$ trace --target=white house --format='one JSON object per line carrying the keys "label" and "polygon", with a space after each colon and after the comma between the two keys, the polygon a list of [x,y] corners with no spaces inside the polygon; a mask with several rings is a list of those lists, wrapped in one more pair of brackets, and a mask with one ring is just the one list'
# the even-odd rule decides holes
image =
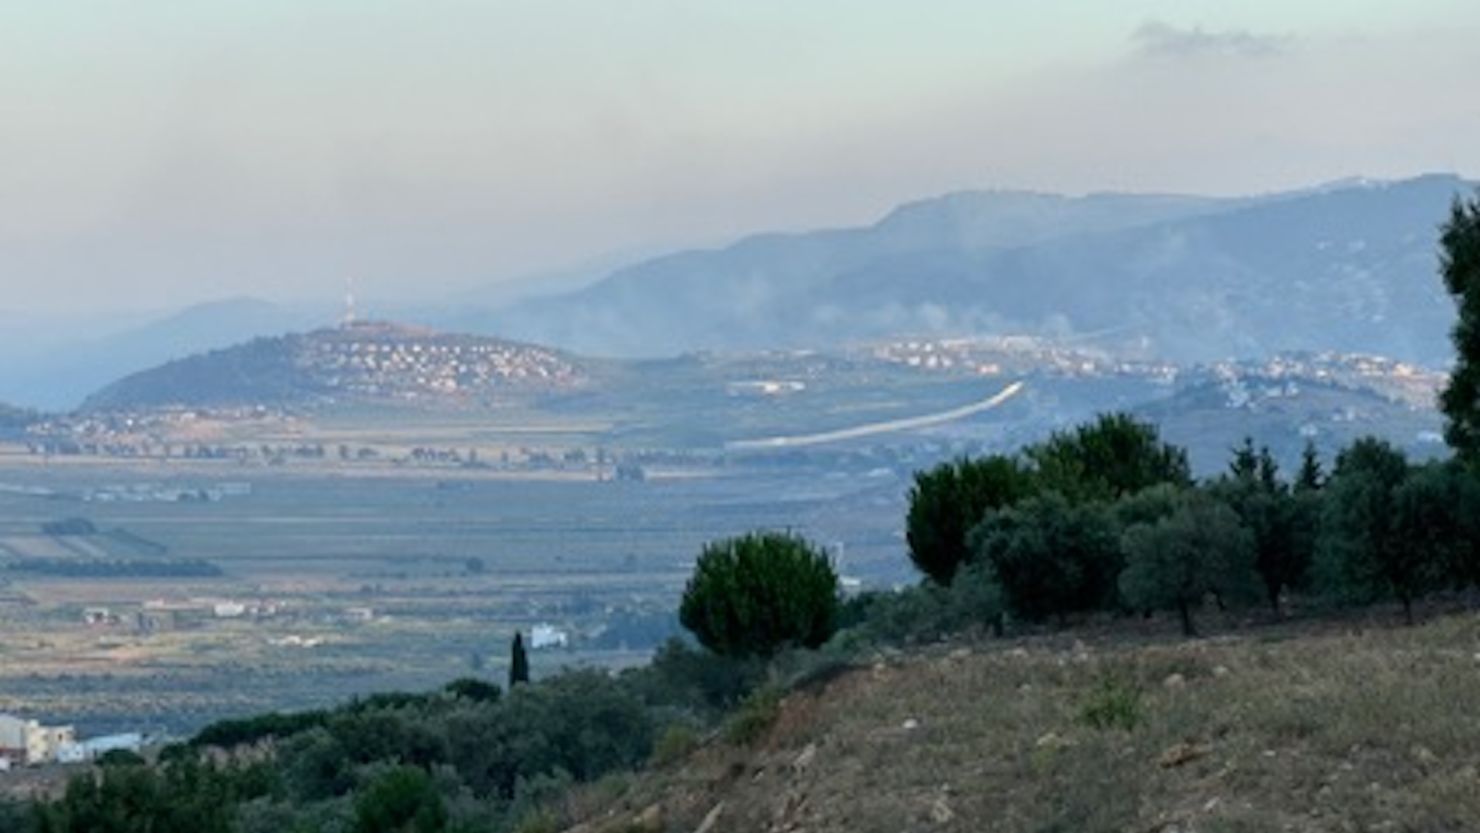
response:
{"label": "white house", "polygon": [[72,726],[45,726],[34,720],[27,720],[7,714],[0,714],[0,756],[14,763],[37,764],[55,761],[60,747],[75,742],[75,732]]}
{"label": "white house", "polygon": [[567,647],[569,643],[569,637],[566,632],[548,624],[537,624],[532,628],[530,636],[530,647],[535,650]]}

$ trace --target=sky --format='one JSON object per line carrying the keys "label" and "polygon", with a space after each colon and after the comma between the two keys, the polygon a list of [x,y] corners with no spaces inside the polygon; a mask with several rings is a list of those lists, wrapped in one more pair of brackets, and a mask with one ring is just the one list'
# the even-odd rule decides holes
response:
{"label": "sky", "polygon": [[1443,0],[1036,0],[1032,3],[989,0],[400,0],[77,0],[65,3],[0,0],[0,313],[156,311],[238,294],[292,302],[337,297],[351,275],[367,296],[426,303],[512,278],[686,246],[719,244],[752,232],[868,223],[902,201],[968,188],[1254,193],[1353,176],[1398,177],[1439,170],[1480,176],[1479,2]]}

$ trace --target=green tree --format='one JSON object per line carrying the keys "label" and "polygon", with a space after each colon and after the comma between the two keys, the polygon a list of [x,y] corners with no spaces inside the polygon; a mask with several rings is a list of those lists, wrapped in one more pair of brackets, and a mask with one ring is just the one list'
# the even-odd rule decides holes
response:
{"label": "green tree", "polygon": [[1192,613],[1211,594],[1224,603],[1246,599],[1256,584],[1254,569],[1254,539],[1243,526],[1235,512],[1223,503],[1199,492],[1188,492],[1175,512],[1154,522],[1134,525],[1125,531],[1123,542],[1127,563],[1119,578],[1120,591],[1129,605],[1146,610],[1170,610],[1178,613],[1185,636],[1197,634]]}
{"label": "green tree", "polygon": [[1251,440],[1246,440],[1243,448],[1236,450],[1229,468],[1230,474],[1211,485],[1211,492],[1236,512],[1241,523],[1251,535],[1256,555],[1255,566],[1264,586],[1266,600],[1277,615],[1280,611],[1280,600],[1283,592],[1303,584],[1311,560],[1313,537],[1302,530],[1302,525],[1311,526],[1317,519],[1305,510],[1305,503],[1279,479],[1278,466],[1266,447],[1255,453]]}
{"label": "green tree", "polygon": [[1394,597],[1402,604],[1406,621],[1412,623],[1412,602],[1437,582],[1439,557],[1415,541],[1416,528],[1435,487],[1432,481],[1406,487],[1411,471],[1403,453],[1384,441],[1371,437],[1358,440],[1339,454],[1327,488],[1320,555],[1324,590],[1333,595],[1356,601],[1370,601],[1385,595]]}
{"label": "green tree", "polygon": [[680,601],[680,621],[704,646],[721,655],[737,657],[767,657],[788,646],[818,647],[833,634],[839,606],[838,577],[827,555],[795,534],[753,533],[712,543],[705,547]]}
{"label": "green tree", "polygon": [[1192,485],[1191,471],[1185,450],[1161,441],[1157,427],[1124,413],[1102,414],[1096,420],[1069,431],[1056,433],[1044,442],[1028,447],[1024,453],[1036,467],[1040,487],[1045,491],[1058,491],[1074,502],[1117,499],[1159,484]]}
{"label": "green tree", "polygon": [[1446,417],[1446,440],[1464,462],[1470,465],[1480,462],[1480,199],[1457,199],[1453,203],[1448,222],[1442,227],[1440,267],[1445,287],[1458,306],[1458,319],[1452,331],[1452,340],[1456,349],[1456,361],[1440,398],[1440,406]]}
{"label": "green tree", "polygon": [[528,683],[530,678],[529,663],[521,632],[516,631],[511,644],[511,657],[509,673],[509,687],[512,691],[515,686]]}
{"label": "green tree", "polygon": [[1246,481],[1255,479],[1258,473],[1259,465],[1259,457],[1256,451],[1251,437],[1246,436],[1243,441],[1243,445],[1235,449],[1228,467],[1230,476],[1239,481]]}
{"label": "green tree", "polygon": [[989,510],[1009,505],[1030,495],[1034,490],[1031,473],[1018,459],[997,455],[974,460],[964,458],[941,464],[930,470],[917,473],[910,494],[906,527],[911,559],[917,568],[940,585],[950,584],[959,568],[971,556],[966,536]]}
{"label": "green tree", "polygon": [[355,833],[439,833],[444,830],[448,819],[447,809],[430,776],[422,769],[406,766],[397,766],[380,773],[365,787],[358,792],[355,799]]}
{"label": "green tree", "polygon": [[1308,440],[1302,451],[1301,465],[1296,477],[1293,490],[1298,493],[1319,491],[1325,483],[1325,476],[1317,450],[1313,441]]}
{"label": "green tree", "polygon": [[453,681],[444,687],[444,691],[458,698],[478,702],[496,702],[500,699],[502,692],[497,685],[477,678],[465,677]]}
{"label": "green tree", "polygon": [[1056,492],[1049,492],[988,514],[971,536],[977,556],[990,567],[1009,610],[1022,619],[1037,621],[1100,608],[1113,602],[1116,575],[1121,565],[1114,519],[1106,508],[1099,503],[1075,504]]}

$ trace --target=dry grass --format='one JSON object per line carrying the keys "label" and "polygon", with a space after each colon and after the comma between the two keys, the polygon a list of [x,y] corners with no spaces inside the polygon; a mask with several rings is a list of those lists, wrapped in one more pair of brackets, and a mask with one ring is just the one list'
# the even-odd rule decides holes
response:
{"label": "dry grass", "polygon": [[788,696],[772,728],[747,749],[716,740],[686,760],[638,778],[618,800],[584,811],[600,820],[583,831],[626,824],[659,803],[665,829],[691,831],[723,800],[719,830],[887,831],[934,830],[1093,833],[1097,831],[1480,831],[1480,618],[1455,615],[1412,629],[1355,630],[1096,648],[1054,640],[982,644],[891,661],[845,675],[819,691]]}

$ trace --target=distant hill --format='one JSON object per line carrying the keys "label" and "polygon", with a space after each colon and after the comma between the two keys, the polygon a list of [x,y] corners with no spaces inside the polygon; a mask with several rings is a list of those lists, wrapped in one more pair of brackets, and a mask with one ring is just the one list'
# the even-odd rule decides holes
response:
{"label": "distant hill", "polygon": [[625,268],[587,289],[512,305],[493,321],[501,333],[595,353],[661,355],[690,350],[822,345],[895,336],[1016,332],[1102,339],[1178,362],[1266,356],[1288,350],[1362,350],[1435,365],[1448,359],[1447,331],[1453,311],[1435,274],[1436,229],[1454,196],[1473,187],[1455,176],[1433,175],[1392,183],[1349,181],[1314,189],[1247,199],[1105,194],[1077,198],[1016,192],[968,192],[904,206],[870,227],[750,238],[722,250],[683,252]]}
{"label": "distant hill", "polygon": [[146,324],[97,338],[75,338],[61,346],[22,356],[0,375],[0,396],[32,406],[65,411],[78,405],[88,394],[123,376],[203,351],[225,347],[257,337],[279,335],[305,327],[310,323],[302,313],[257,299],[237,298],[193,306]]}
{"label": "distant hill", "polygon": [[40,416],[35,412],[0,402],[0,436],[12,435],[22,431]]}
{"label": "distant hill", "polygon": [[418,401],[430,404],[471,402],[486,404],[512,394],[574,389],[585,381],[585,369],[574,360],[556,351],[498,339],[451,334],[384,323],[361,323],[348,327],[257,339],[239,345],[183,358],[125,377],[86,398],[84,411],[160,407],[178,405],[195,407],[280,406],[350,401]]}

